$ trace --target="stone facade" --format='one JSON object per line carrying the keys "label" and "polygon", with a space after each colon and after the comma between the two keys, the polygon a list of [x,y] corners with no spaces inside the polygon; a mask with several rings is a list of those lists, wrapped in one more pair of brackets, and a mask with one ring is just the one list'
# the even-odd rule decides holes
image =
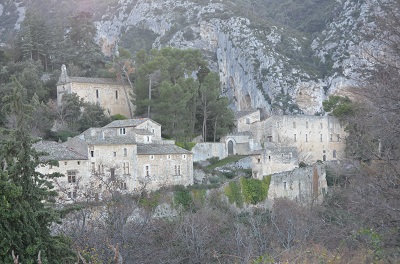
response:
{"label": "stone facade", "polygon": [[262,150],[254,152],[251,156],[252,164],[252,177],[262,179],[263,175],[264,176],[286,171],[290,171],[298,167],[299,161],[298,162],[297,147],[278,147],[272,144],[269,145]]}
{"label": "stone facade", "polygon": [[322,202],[323,198],[327,191],[326,172],[324,164],[315,164],[315,165],[302,168],[297,168],[288,172],[284,172],[272,175],[268,195],[268,200],[273,201],[273,199],[278,198],[285,197],[298,202],[306,204],[317,203]]}
{"label": "stone facade", "polygon": [[40,142],[34,146],[37,150],[49,153],[44,160],[55,160],[59,161],[59,167],[44,165],[37,168],[39,172],[44,173],[57,172],[65,175],[55,180],[55,184],[59,193],[60,200],[65,202],[99,199],[116,191],[123,193],[134,193],[144,190],[153,191],[163,186],[180,185],[186,186],[193,184],[193,153],[175,145],[173,141],[165,141],[161,139],[161,125],[147,118],[139,119],[117,120],[101,128],[91,128],[64,143],[48,142]]}
{"label": "stone facade", "polygon": [[344,129],[345,127],[341,124],[337,118],[330,116],[288,116],[272,116],[262,121],[256,123],[252,126],[251,130],[256,141],[273,143],[279,146],[293,146],[297,148],[299,157],[299,161],[303,161],[307,163],[313,163],[319,160],[324,161],[337,161],[344,157],[345,144],[345,140],[347,133]]}
{"label": "stone facade", "polygon": [[129,85],[112,79],[100,78],[70,77],[68,75],[65,65],[63,65],[61,75],[57,84],[57,104],[61,106],[61,101],[63,94],[68,94],[75,93],[86,102],[97,103],[105,109],[105,114],[110,115],[121,114],[129,118],[133,117],[130,111],[134,111],[134,107],[131,102],[131,98],[129,95]]}

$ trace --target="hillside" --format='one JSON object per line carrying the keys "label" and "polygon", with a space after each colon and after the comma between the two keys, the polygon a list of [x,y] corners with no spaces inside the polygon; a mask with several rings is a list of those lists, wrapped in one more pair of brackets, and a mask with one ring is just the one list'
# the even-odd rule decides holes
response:
{"label": "hillside", "polygon": [[104,53],[111,56],[120,45],[134,53],[139,50],[171,46],[182,48],[194,48],[202,50],[214,71],[219,72],[222,83],[221,92],[230,98],[235,110],[246,110],[252,108],[262,108],[265,114],[275,113],[314,114],[321,112],[322,102],[330,94],[343,90],[354,84],[359,69],[365,67],[366,62],[362,58],[363,46],[369,46],[363,35],[373,24],[372,1],[342,1],[313,0],[303,1],[301,4],[286,0],[250,1],[237,0],[225,1],[175,1],[113,0],[103,1],[75,0],[63,1],[41,0],[25,0],[18,3],[9,0],[0,5],[1,40],[6,43],[12,32],[17,30],[25,12],[28,7],[41,12],[46,19],[59,22],[80,11],[88,11],[92,13],[98,30],[97,40]]}

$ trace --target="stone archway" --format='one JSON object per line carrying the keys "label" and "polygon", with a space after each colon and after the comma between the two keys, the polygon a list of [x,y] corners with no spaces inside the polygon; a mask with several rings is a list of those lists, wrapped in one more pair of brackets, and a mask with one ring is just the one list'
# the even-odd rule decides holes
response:
{"label": "stone archway", "polygon": [[229,140],[228,143],[228,155],[233,155],[234,153],[234,144],[232,140]]}

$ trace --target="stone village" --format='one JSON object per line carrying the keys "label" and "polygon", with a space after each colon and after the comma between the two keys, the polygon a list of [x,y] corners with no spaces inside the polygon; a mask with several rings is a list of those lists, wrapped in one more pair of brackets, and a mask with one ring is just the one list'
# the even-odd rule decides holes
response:
{"label": "stone village", "polygon": [[[235,119],[235,130],[216,143],[198,142],[191,151],[176,146],[174,140],[164,140],[161,136],[161,125],[148,118],[117,120],[101,128],[91,128],[63,143],[48,141],[39,141],[34,146],[37,150],[49,154],[42,157],[42,161],[57,160],[60,166],[42,165],[36,169],[42,173],[60,173],[65,175],[54,180],[59,195],[58,200],[62,203],[69,203],[77,201],[90,201],[108,196],[113,191],[124,193],[134,193],[143,190],[153,191],[165,186],[180,185],[187,186],[196,183],[196,173],[193,168],[193,162],[203,161],[212,157],[225,158],[230,155],[244,155],[249,156],[245,165],[252,170],[252,177],[260,179],[267,175],[272,175],[268,199],[272,200],[276,197],[286,197],[306,203],[320,201],[327,190],[325,169],[316,161],[340,161],[344,154],[346,132],[337,119],[330,116],[300,116],[276,115],[261,119],[259,109],[237,112]],[[57,86],[57,103],[61,105],[61,96],[66,93],[75,93],[86,101],[99,103],[109,115],[119,113],[131,118],[132,106],[125,85],[109,79],[72,77],[68,76],[64,65]],[[299,162],[315,165],[299,169]]]}

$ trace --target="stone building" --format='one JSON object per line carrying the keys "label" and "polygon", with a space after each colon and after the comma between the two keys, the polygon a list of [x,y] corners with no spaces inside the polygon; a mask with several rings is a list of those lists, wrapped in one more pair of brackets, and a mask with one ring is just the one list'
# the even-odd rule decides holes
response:
{"label": "stone building", "polygon": [[262,121],[253,124],[251,130],[256,141],[262,142],[273,143],[278,146],[292,146],[297,148],[299,160],[308,163],[314,163],[319,160],[324,161],[337,161],[344,157],[345,141],[347,134],[344,127],[337,118],[330,116],[305,116],[307,115],[293,116],[282,115],[280,116],[272,116]]}
{"label": "stone building", "polygon": [[[161,125],[147,118],[139,119],[117,120],[101,128],[91,128],[64,143],[46,142],[40,142],[35,145],[36,149],[50,154],[44,158],[48,160],[53,159],[59,161],[59,167],[49,165],[39,166],[38,171],[44,173],[55,172],[62,173],[64,176],[55,180],[56,185],[59,192],[60,201],[78,201],[98,199],[109,195],[115,191],[123,193],[134,193],[144,190],[153,191],[163,186],[180,185],[186,186],[193,184],[193,156],[191,152],[176,146],[172,140],[161,140]],[[69,154],[63,156],[64,152]]]}
{"label": "stone building", "polygon": [[114,79],[102,78],[72,77],[68,76],[66,66],[62,65],[61,74],[57,86],[57,105],[61,105],[61,101],[63,94],[68,94],[75,93],[86,102],[97,103],[104,108],[107,115],[121,114],[131,119],[134,108],[131,102],[131,98],[129,94],[129,86],[123,82]]}
{"label": "stone building", "polygon": [[276,198],[286,197],[287,198],[305,204],[319,203],[323,201],[323,198],[326,194],[328,189],[327,185],[325,165],[319,163],[303,168],[297,168],[293,170],[272,175],[268,193],[268,200],[272,201]]}
{"label": "stone building", "polygon": [[286,171],[290,171],[298,167],[299,163],[297,149],[296,147],[278,147],[273,144],[269,144],[263,149],[255,152],[251,154],[252,172],[252,177],[262,179],[264,176]]}

